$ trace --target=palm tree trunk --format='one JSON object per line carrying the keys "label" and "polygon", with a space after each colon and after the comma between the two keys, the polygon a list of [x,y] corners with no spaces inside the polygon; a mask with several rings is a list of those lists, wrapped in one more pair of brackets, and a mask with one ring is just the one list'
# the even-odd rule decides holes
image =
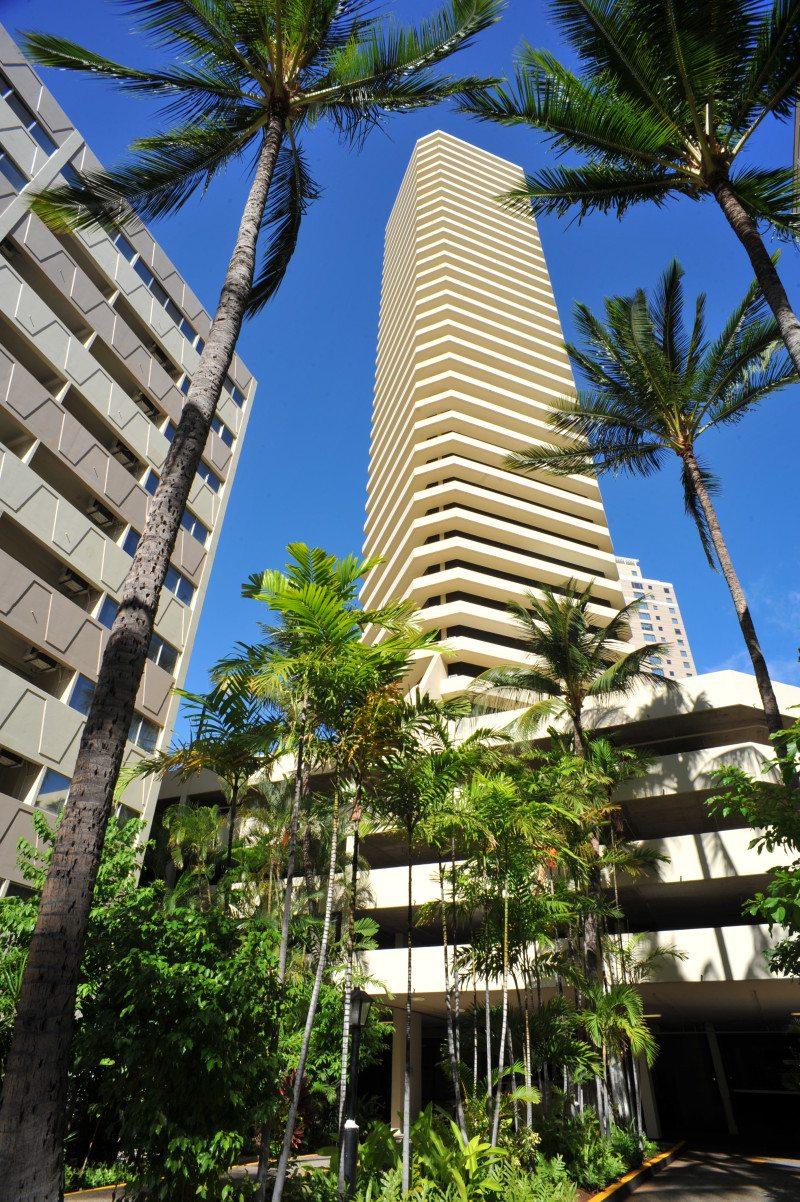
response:
{"label": "palm tree trunk", "polygon": [[[306,772],[305,759],[305,734],[306,718],[303,710],[298,724],[298,738],[293,797],[289,823],[283,904],[282,908],[277,983],[279,992],[282,996],[287,965],[293,891],[293,883],[296,864],[297,838],[300,810],[304,793]],[[268,1178],[273,1112],[270,1113],[261,1126],[254,1202],[265,1202]],[[279,1046],[281,1034],[281,1018],[280,1013],[273,1037],[273,1052]]]}
{"label": "palm tree trunk", "polygon": [[495,1148],[498,1142],[502,1096],[502,1081],[505,1059],[507,1026],[508,1022],[508,898],[507,885],[503,887],[503,935],[502,958],[502,1002],[500,1038],[498,1054],[498,1076],[494,1107],[494,1112],[491,1136],[491,1146]]}
{"label": "palm tree trunk", "polygon": [[354,825],[351,868],[350,901],[348,919],[345,964],[345,976],[343,988],[343,1012],[339,1092],[338,1133],[339,1155],[338,1182],[338,1196],[343,1199],[345,1190],[343,1143],[345,1108],[346,1102],[350,1025],[354,956],[354,918],[357,898],[359,842],[360,808],[357,801],[353,808],[352,820]]}
{"label": "palm tree trunk", "polygon": [[121,591],[120,606],[109,636],[89,714],[83,730],[67,803],[57,834],[25,970],[20,1001],[7,1062],[0,1119],[0,1202],[18,1202],[21,1198],[52,1202],[60,1198],[68,1070],[79,972],[94,887],[106,829],[161,592],[184,509],[241,328],[253,280],[258,233],[283,132],[282,118],[275,114],[267,127],[215,315],[175,433],[132,565]]}
{"label": "palm tree trunk", "polygon": [[405,1051],[403,1097],[402,1166],[402,1191],[404,1195],[409,1194],[411,1182],[411,1149],[410,1138],[411,1116],[411,1086],[412,1068],[411,1045],[412,1010],[413,909],[413,881],[411,857],[412,833],[410,827],[407,831],[407,852],[408,856],[406,936],[407,950],[407,985],[405,1011]]}
{"label": "palm tree trunk", "polygon": [[467,1140],[466,1124],[463,1110],[459,1064],[456,1047],[452,989],[449,956],[450,951],[448,934],[447,905],[445,891],[445,872],[444,865],[440,860],[439,870],[442,943],[444,967],[444,984],[446,1015],[446,1031],[449,1062],[457,1123],[463,1139]]}
{"label": "palm tree trunk", "polygon": [[733,601],[740,627],[752,664],[763,707],[766,725],[770,735],[783,731],[783,723],[771,680],[745,595],[735,570],[722,533],[716,511],[704,481],[692,448],[683,453],[683,458],[690,481],[703,513],[712,543]]}
{"label": "palm tree trunk", "polygon": [[782,338],[796,369],[800,372],[800,320],[792,309],[780,277],[753,219],[743,206],[728,182],[722,179],[713,186],[713,192],[728,222],[748,255],[756,278],[773,313]]}
{"label": "palm tree trunk", "polygon": [[229,875],[232,863],[232,856],[237,813],[238,791],[238,781],[235,781],[231,789],[225,860],[224,870],[225,876],[225,883],[224,894],[226,907],[229,901],[230,886]]}
{"label": "palm tree trunk", "polygon": [[296,1067],[291,1101],[284,1131],[283,1143],[277,1165],[272,1195],[272,1202],[280,1202],[286,1178],[299,1105],[302,1085],[323,978],[326,967],[335,889],[339,827],[339,794],[337,788],[334,792],[329,868],[323,925],[315,977],[307,1013],[298,1063]]}

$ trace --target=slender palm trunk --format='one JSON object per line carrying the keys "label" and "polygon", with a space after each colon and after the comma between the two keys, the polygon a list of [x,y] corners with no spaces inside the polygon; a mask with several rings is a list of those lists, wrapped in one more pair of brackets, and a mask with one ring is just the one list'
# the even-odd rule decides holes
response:
{"label": "slender palm trunk", "polygon": [[451,878],[451,909],[453,940],[453,1003],[455,1054],[457,1063],[461,1065],[461,974],[456,953],[456,945],[458,921],[457,885],[455,840],[451,838],[450,858]]}
{"label": "slender palm trunk", "polygon": [[[277,978],[278,992],[282,996],[286,974],[291,917],[294,878],[297,852],[297,836],[300,811],[305,790],[306,772],[305,744],[306,732],[306,716],[303,710],[298,726],[298,739],[294,789],[289,824],[286,864]],[[273,1107],[261,1126],[254,1202],[265,1202],[268,1178],[270,1149],[274,1111]],[[273,1052],[278,1048],[281,1032],[281,1018],[280,1013],[273,1036]]]}
{"label": "slender palm trunk", "polygon": [[339,827],[339,793],[335,789],[332,811],[332,831],[331,835],[329,868],[323,924],[314,983],[308,1008],[298,1063],[296,1067],[291,1100],[284,1130],[283,1143],[277,1165],[272,1195],[272,1202],[280,1202],[286,1178],[299,1105],[303,1079],[327,960],[335,888]]}
{"label": "slender palm trunk", "polygon": [[413,949],[413,881],[411,857],[412,831],[410,826],[407,830],[407,853],[408,857],[406,934],[407,952],[407,985],[405,1011],[405,1050],[403,1096],[402,1165],[402,1191],[404,1195],[410,1191],[411,1179],[411,1144],[410,1140],[411,1110],[412,1061],[411,1048],[412,1022],[412,971]]}
{"label": "slender palm trunk", "polygon": [[[444,968],[444,982],[446,1017],[446,1031],[449,1063],[457,1123],[462,1136],[466,1142],[467,1136],[461,1091],[460,1068],[456,1045],[452,984],[450,970],[450,952],[448,932],[447,905],[445,890],[445,866],[440,860],[439,865],[440,899],[442,941]],[[455,967],[453,956],[453,969]]]}
{"label": "slender palm trunk", "polygon": [[505,1059],[508,1018],[508,896],[507,885],[503,887],[503,925],[502,948],[502,998],[500,1039],[498,1053],[498,1078],[495,1096],[494,1109],[491,1137],[491,1146],[495,1147],[498,1143],[502,1097],[502,1081]]}
{"label": "slender palm trunk", "polygon": [[225,882],[224,888],[225,904],[229,903],[230,885],[229,876],[232,864],[233,847],[237,815],[238,793],[239,788],[237,780],[232,786],[229,810],[225,862],[224,868]]}
{"label": "slender palm trunk", "polygon": [[79,970],[103,841],[162,588],[180,526],[181,517],[239,335],[253,280],[257,239],[282,134],[282,120],[275,115],[267,127],[213,323],[188,394],[130,571],[122,587],[119,610],[110,632],[89,714],[82,733],[67,804],[59,827],[27,961],[6,1071],[0,1120],[0,1201],[54,1202],[60,1197],[67,1082]]}
{"label": "slender palm trunk", "polygon": [[743,206],[727,180],[718,180],[712,189],[725,217],[748,255],[756,278],[773,313],[782,338],[796,369],[800,372],[800,320],[792,309],[780,277],[753,219]]}
{"label": "slender palm trunk", "polygon": [[713,546],[733,601],[740,627],[752,664],[764,711],[766,727],[771,735],[783,730],[783,723],[769,673],[743,589],[736,573],[722,533],[716,511],[700,471],[693,449],[684,452],[683,458],[692,485],[702,510]]}
{"label": "slender palm trunk", "polygon": [[347,1079],[350,1033],[350,1017],[352,993],[354,958],[354,922],[357,900],[360,809],[357,802],[353,809],[353,836],[349,911],[348,915],[345,964],[345,976],[343,988],[343,1016],[342,1027],[338,1122],[337,1126],[339,1147],[338,1196],[343,1199],[345,1189],[343,1143],[344,1123],[347,1089]]}

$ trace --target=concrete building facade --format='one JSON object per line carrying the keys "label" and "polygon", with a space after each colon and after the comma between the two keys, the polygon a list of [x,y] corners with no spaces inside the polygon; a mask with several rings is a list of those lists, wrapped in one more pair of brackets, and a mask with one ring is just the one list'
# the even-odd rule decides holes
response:
{"label": "concrete building facade", "polygon": [[598,483],[590,477],[526,477],[503,467],[507,455],[532,443],[556,438],[547,420],[552,403],[575,389],[548,271],[533,216],[501,209],[496,197],[523,182],[521,168],[438,130],[417,142],[387,225],[372,426],[364,552],[384,559],[364,583],[362,602],[375,607],[393,598],[411,597],[420,608],[423,628],[439,630],[453,654],[418,665],[424,689],[443,696],[462,691],[486,668],[524,660],[519,632],[506,606],[544,583],[558,591],[569,579],[592,587],[592,618],[602,625],[624,602]]}
{"label": "concrete building facade", "polygon": [[626,604],[637,599],[641,604],[631,615],[630,624],[632,641],[637,646],[644,646],[650,643],[663,643],[668,644],[666,653],[652,656],[651,663],[653,670],[661,675],[679,680],[696,675],[695,664],[685,625],[673,584],[669,582],[643,577],[639,559],[618,556],[616,560]]}
{"label": "concrete building facade", "polygon": [[[209,316],[145,227],[138,225],[114,238],[100,230],[56,236],[29,211],[29,193],[70,180],[73,171],[97,169],[100,165],[8,34],[0,26],[0,891],[17,887],[16,846],[38,808],[55,815],[66,796],[85,716],[119,595],[210,323]],[[168,743],[178,703],[171,690],[184,679],[256,384],[239,358],[235,358],[188,502],[157,615],[155,632],[136,704],[127,755],[143,754]],[[157,790],[156,784],[138,782],[126,790],[125,805],[149,819]]]}

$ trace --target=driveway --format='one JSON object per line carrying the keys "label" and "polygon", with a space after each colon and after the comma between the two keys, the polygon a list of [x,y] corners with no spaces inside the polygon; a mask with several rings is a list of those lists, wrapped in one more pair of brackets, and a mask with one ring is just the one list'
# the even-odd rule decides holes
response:
{"label": "driveway", "polygon": [[783,1159],[776,1157],[739,1156],[724,1152],[691,1151],[683,1154],[654,1178],[638,1187],[633,1194],[637,1202],[702,1202],[797,1202],[800,1197],[800,1159]]}

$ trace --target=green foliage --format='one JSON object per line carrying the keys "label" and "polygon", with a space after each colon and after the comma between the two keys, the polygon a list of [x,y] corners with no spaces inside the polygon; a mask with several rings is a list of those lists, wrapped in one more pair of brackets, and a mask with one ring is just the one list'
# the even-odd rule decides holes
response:
{"label": "green foliage", "polygon": [[745,903],[744,913],[786,933],[764,954],[771,971],[788,976],[800,976],[800,813],[798,809],[796,781],[800,775],[800,722],[796,722],[774,739],[776,758],[763,764],[763,779],[754,779],[737,766],[726,767],[713,774],[716,784],[724,791],[711,798],[708,804],[712,813],[726,819],[732,816],[743,819],[754,831],[750,846],[761,853],[768,854],[780,850],[794,857],[789,863],[775,866],[768,871],[768,885]]}
{"label": "green foliage", "polygon": [[125,1167],[119,1164],[105,1165],[100,1164],[87,1166],[84,1170],[67,1165],[65,1169],[65,1191],[76,1191],[80,1189],[88,1189],[121,1183],[125,1176]]}
{"label": "green foliage", "polygon": [[655,1151],[655,1145],[637,1133],[632,1126],[622,1127],[612,1123],[608,1134],[603,1133],[595,1110],[588,1106],[583,1112],[571,1115],[558,1107],[541,1120],[542,1154],[548,1158],[561,1157],[569,1176],[582,1187],[590,1189],[602,1188],[627,1171],[641,1164],[644,1158]]}
{"label": "green foliage", "polygon": [[[198,1198],[225,1202],[236,1194],[223,1175],[240,1153],[253,1123],[269,1102],[264,1083],[276,1077],[270,1051],[274,1014],[275,934],[270,926],[241,922],[219,908],[166,909],[163,885],[137,887],[135,874],[141,851],[137,844],[141,824],[109,822],[78,990],[78,1013],[70,1085],[71,1129],[87,1117],[115,1136],[122,1168],[134,1197],[144,1193],[155,1202],[194,1202]],[[35,820],[40,847],[22,844],[22,871],[38,893],[0,901],[0,940],[18,956],[24,956],[35,918],[40,887],[52,849],[53,833],[39,814]]]}
{"label": "green foliage", "polygon": [[510,1163],[504,1170],[501,1176],[504,1202],[576,1202],[577,1190],[567,1171],[562,1157],[558,1156],[549,1159],[537,1154],[532,1165],[520,1171],[516,1164]]}

